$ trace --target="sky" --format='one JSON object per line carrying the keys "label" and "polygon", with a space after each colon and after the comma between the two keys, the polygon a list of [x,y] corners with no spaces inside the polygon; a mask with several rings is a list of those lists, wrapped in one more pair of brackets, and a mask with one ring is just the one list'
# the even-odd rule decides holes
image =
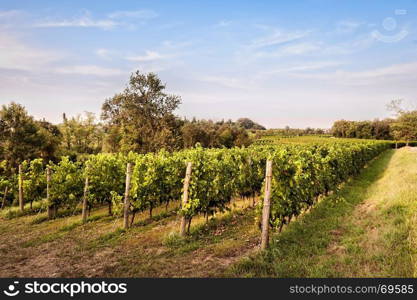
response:
{"label": "sky", "polygon": [[88,111],[100,115],[102,102],[125,88],[131,73],[137,70],[156,73],[166,85],[166,92],[182,96],[182,104],[176,112],[179,116],[219,120],[248,117],[270,128],[289,126],[299,128],[310,127],[329,128],[336,119],[361,120],[390,117],[385,105],[394,99],[402,99],[410,106],[417,104],[417,0],[400,1],[319,1],[216,1],[124,1],[30,1],[0,0],[0,105],[15,101],[25,106],[30,114],[56,123],[61,121],[63,111],[70,117]]}

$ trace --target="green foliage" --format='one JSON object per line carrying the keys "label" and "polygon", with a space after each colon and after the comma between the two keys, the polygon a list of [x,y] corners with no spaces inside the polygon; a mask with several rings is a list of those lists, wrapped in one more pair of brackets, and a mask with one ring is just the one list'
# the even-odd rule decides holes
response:
{"label": "green foliage", "polygon": [[256,148],[209,149],[209,150],[198,147],[194,149],[182,151],[186,161],[192,162],[192,170],[189,191],[189,199],[186,205],[182,207],[181,214],[191,217],[199,213],[212,214],[217,211],[223,211],[228,209],[228,205],[233,198],[237,196],[254,196],[260,193],[264,172],[265,155]]}
{"label": "green foliage", "polygon": [[[28,159],[34,159],[40,157],[51,158],[54,156],[53,149],[50,148],[51,142],[55,143],[58,138],[54,139],[51,136],[55,135],[51,130],[53,130],[53,125],[46,122],[38,122],[34,120],[32,116],[29,116],[24,107],[13,102],[8,105],[3,105],[0,111],[0,159],[7,160],[7,172],[11,173],[15,172],[18,164]],[[49,128],[46,124],[50,125]],[[56,131],[55,134],[59,135]]]}
{"label": "green foliage", "polygon": [[177,108],[181,101],[181,97],[174,95],[169,95],[164,92],[165,86],[155,73],[142,74],[138,71],[131,75],[128,86],[124,91],[105,101],[102,108],[103,112],[102,116],[107,121],[107,125],[113,130],[117,127],[121,136],[120,147],[120,151],[125,152],[134,151],[140,153],[146,153],[150,151],[156,151],[162,148],[169,148],[174,145],[173,140],[175,136],[176,126],[176,121],[173,115],[173,111]]}
{"label": "green foliage", "polygon": [[26,199],[30,202],[41,200],[46,197],[46,176],[44,167],[42,159],[35,159],[29,162],[26,161],[22,164],[24,172],[23,179],[24,177],[23,183],[24,195]]}
{"label": "green foliage", "polygon": [[388,119],[383,120],[365,121],[351,121],[341,120],[334,122],[332,127],[331,132],[335,137],[348,138],[373,139],[384,140],[389,140],[393,138],[393,133],[391,129],[391,125],[394,120]]}
{"label": "green foliage", "polygon": [[391,119],[368,121],[351,121],[341,120],[334,122],[332,129],[332,134],[337,137],[349,138],[382,139],[391,140],[389,139],[402,140],[409,144],[410,141],[417,140],[417,110],[407,110],[401,107],[402,99],[398,99],[393,101],[388,105],[388,109],[395,112],[397,118]]}
{"label": "green foliage", "polygon": [[80,162],[71,162],[68,157],[63,157],[59,163],[50,165],[52,174],[51,176],[50,195],[49,203],[58,207],[75,208],[76,206],[82,198],[84,184],[82,166]]}
{"label": "green foliage", "polygon": [[[273,227],[280,227],[284,224],[287,224],[294,216],[298,216],[302,211],[312,206],[318,199],[319,195],[327,194],[330,191],[336,189],[339,184],[345,181],[351,176],[358,174],[365,164],[385,150],[391,147],[391,143],[387,142],[366,141],[362,142],[340,142],[312,145],[273,146],[273,151],[269,153],[269,157],[273,162],[273,172],[271,194],[271,213],[270,222]],[[259,203],[258,208],[259,216],[262,210],[262,203]]]}
{"label": "green foliage", "polygon": [[[315,203],[319,196],[336,189],[338,185],[359,172],[366,163],[391,146],[391,142],[376,141],[310,138],[310,143],[296,142],[281,143],[245,148],[204,149],[200,145],[195,148],[171,153],[163,150],[157,153],[139,154],[131,152],[127,155],[119,154],[100,154],[88,156],[84,162],[73,162],[66,156],[57,164],[51,164],[52,175],[51,180],[49,206],[73,208],[82,200],[85,179],[88,175],[89,183],[87,194],[89,207],[106,203],[113,204],[114,213],[122,212],[125,186],[125,175],[127,161],[133,164],[130,193],[131,203],[129,209],[135,212],[166,205],[171,201],[181,199],[186,167],[187,162],[193,163],[188,192],[188,202],[181,207],[180,214],[190,218],[198,214],[209,215],[219,211],[225,211],[234,197],[253,197],[262,194],[265,172],[266,159],[272,159],[273,169],[270,224],[275,227],[280,227]],[[45,172],[40,158],[24,164],[25,174],[24,186],[27,197],[32,200],[38,200],[45,196]],[[4,175],[0,180],[0,188],[7,184]],[[257,207],[259,214],[263,206],[261,201]]]}
{"label": "green foliage", "polygon": [[198,143],[205,148],[222,147],[230,148],[237,145],[238,147],[251,145],[252,141],[248,134],[247,130],[238,123],[234,123],[230,120],[226,122],[223,121],[217,122],[193,119],[192,121],[185,121],[183,126],[181,128],[181,134],[184,148],[192,148]]}
{"label": "green foliage", "polygon": [[405,111],[401,112],[399,116],[392,125],[392,129],[394,137],[398,140],[403,140],[408,141],[413,140],[417,140],[417,111]]}
{"label": "green foliage", "polygon": [[291,137],[308,136],[313,135],[320,136],[327,135],[324,129],[318,128],[314,128],[308,127],[304,129],[296,128],[291,128],[288,126],[284,127],[286,128],[269,129],[265,130],[252,130],[256,132],[256,136],[259,138],[260,137],[271,136],[284,138],[285,137]]}
{"label": "green foliage", "polygon": [[94,114],[86,111],[84,116],[79,115],[68,119],[64,113],[63,118],[63,123],[59,125],[59,129],[62,133],[63,138],[62,141],[61,154],[76,157],[80,154],[95,154],[101,152],[103,145],[104,131],[101,124],[96,122],[96,118]]}
{"label": "green foliage", "polygon": [[95,204],[112,203],[113,194],[123,194],[125,183],[125,174],[127,157],[121,154],[99,154],[95,155],[91,155],[85,163],[84,176],[88,176],[89,181],[88,192],[87,191],[89,205],[92,206]]}
{"label": "green foliage", "polygon": [[171,154],[165,151],[161,151],[156,154],[151,153],[144,155],[137,155],[134,162],[134,167],[133,171],[131,192],[133,209],[139,211],[146,209],[151,209],[157,206],[168,203],[171,201],[179,199],[181,194],[182,181],[185,171],[185,166],[180,153]]}
{"label": "green foliage", "polygon": [[8,203],[12,203],[15,197],[15,195],[17,191],[17,175],[15,174],[10,174],[10,172],[8,172],[8,166],[7,161],[3,160],[4,161],[0,161],[0,208],[5,208]]}
{"label": "green foliage", "polygon": [[263,126],[255,122],[248,118],[239,118],[236,122],[238,125],[245,129],[258,130],[265,130],[267,129]]}

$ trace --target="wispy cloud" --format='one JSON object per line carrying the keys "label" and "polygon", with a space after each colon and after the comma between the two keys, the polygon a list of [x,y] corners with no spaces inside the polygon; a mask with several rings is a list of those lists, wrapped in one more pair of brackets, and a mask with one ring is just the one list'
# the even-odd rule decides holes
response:
{"label": "wispy cloud", "polygon": [[102,77],[116,76],[127,73],[119,69],[112,68],[108,68],[94,65],[80,65],[78,66],[74,66],[62,67],[55,69],[55,73],[66,74],[87,75],[92,75]]}
{"label": "wispy cloud", "polygon": [[40,21],[34,24],[34,27],[46,28],[51,27],[78,27],[85,28],[92,27],[104,29],[111,29],[121,24],[116,21],[109,19],[94,19],[88,11],[85,11],[81,16],[77,16],[70,19],[60,19],[62,20],[52,19],[48,18],[48,19]]}
{"label": "wispy cloud", "polygon": [[0,11],[0,18],[12,18],[20,16],[24,14],[24,12],[20,10],[9,10],[5,11]]}
{"label": "wispy cloud", "polygon": [[98,49],[95,52],[96,55],[103,59],[110,59],[111,54],[112,52],[110,50],[102,48]]}
{"label": "wispy cloud", "polygon": [[24,11],[20,10],[0,10],[0,29],[4,29],[3,30],[11,28],[20,28],[25,26],[30,19],[30,15]]}
{"label": "wispy cloud", "polygon": [[108,15],[110,19],[129,18],[135,18],[144,20],[149,19],[155,18],[159,15],[157,13],[151,10],[136,10],[132,11],[116,11]]}
{"label": "wispy cloud", "polygon": [[327,45],[323,47],[322,54],[325,55],[345,55],[354,53],[360,51],[364,50],[372,46],[376,41],[372,36],[371,33],[361,35],[357,36],[352,39],[339,43],[332,44],[328,43]]}
{"label": "wispy cloud", "polygon": [[255,56],[260,57],[271,57],[290,56],[310,54],[318,51],[321,49],[321,45],[319,43],[307,42],[299,42],[301,43],[296,43],[282,46],[270,51],[258,51],[255,55]]}
{"label": "wispy cloud", "polygon": [[338,61],[315,61],[311,62],[301,63],[286,67],[272,69],[268,71],[264,71],[260,73],[264,76],[266,75],[283,74],[293,73],[306,72],[320,70],[337,67],[344,65],[346,65],[346,62]]}
{"label": "wispy cloud", "polygon": [[394,82],[400,85],[406,85],[417,80],[417,62],[408,62],[410,63],[396,64],[390,66],[358,71],[348,71],[340,70],[331,72],[311,73],[297,74],[298,77],[318,80],[331,81],[338,84],[349,85],[360,85],[364,86],[371,85],[377,85],[381,87],[389,83],[394,86]]}
{"label": "wispy cloud", "polygon": [[344,34],[345,33],[351,33],[355,31],[362,25],[363,25],[363,22],[356,21],[352,20],[342,20],[337,23],[336,26],[335,32]]}
{"label": "wispy cloud", "polygon": [[246,79],[240,77],[224,76],[203,76],[198,79],[198,80],[202,82],[210,83],[221,86],[234,89],[248,89],[250,85],[250,82]]}
{"label": "wispy cloud", "polygon": [[193,41],[189,40],[190,41],[178,41],[166,40],[162,42],[162,46],[169,49],[172,49],[176,50],[185,48],[193,45]]}
{"label": "wispy cloud", "polygon": [[249,48],[253,48],[257,49],[270,46],[276,46],[283,45],[283,44],[295,41],[307,36],[310,32],[311,31],[292,31],[274,30],[274,32],[273,33],[254,40],[249,44]]}
{"label": "wispy cloud", "polygon": [[89,11],[83,11],[82,15],[75,16],[69,19],[48,18],[37,22],[34,25],[34,27],[48,28],[49,27],[69,27],[92,28],[98,28],[106,30],[112,29],[116,27],[120,27],[124,26],[130,28],[135,28],[134,24],[139,21],[143,23],[147,20],[157,17],[156,13],[150,10],[137,10],[135,11],[117,11],[110,13],[104,18],[94,18]]}
{"label": "wispy cloud", "polygon": [[60,59],[64,55],[49,50],[41,49],[31,46],[23,42],[8,32],[0,31],[0,69],[20,70],[29,71],[42,69],[46,65]]}
{"label": "wispy cloud", "polygon": [[145,51],[145,55],[131,56],[126,57],[127,60],[138,62],[146,62],[158,60],[168,57],[165,55],[163,55],[155,51]]}

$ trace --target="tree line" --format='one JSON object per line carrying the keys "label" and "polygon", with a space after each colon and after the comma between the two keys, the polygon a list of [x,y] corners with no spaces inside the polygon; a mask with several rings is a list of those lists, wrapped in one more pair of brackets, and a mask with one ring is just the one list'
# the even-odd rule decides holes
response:
{"label": "tree line", "polygon": [[320,128],[316,128],[308,127],[304,129],[298,128],[291,128],[288,126],[284,127],[286,128],[269,129],[262,131],[257,131],[256,133],[258,137],[267,136],[291,137],[297,136],[316,135],[322,136],[323,135],[327,135],[329,134],[328,130]]}
{"label": "tree line", "polygon": [[100,118],[89,112],[73,117],[68,117],[64,112],[61,124],[53,124],[45,120],[37,120],[27,112],[22,105],[12,102],[7,105],[3,105],[0,111],[0,161],[5,160],[7,165],[3,167],[15,173],[18,164],[26,160],[41,158],[46,162],[51,161],[56,162],[63,156],[67,156],[74,160],[79,160],[84,156],[103,152],[110,153],[122,152],[127,153],[131,151],[139,153],[155,152],[161,149],[172,151],[193,147],[197,144],[207,148],[222,147],[247,146],[251,144],[254,136],[250,131],[266,130],[263,126],[247,118],[242,118],[235,121],[217,121],[180,118],[174,113],[181,103],[181,96],[166,94],[166,87],[155,73],[142,74],[138,71],[131,75],[127,86],[123,91],[104,101]]}
{"label": "tree line", "polygon": [[396,111],[396,117],[382,120],[364,121],[353,121],[341,120],[334,122],[330,132],[336,137],[347,138],[372,139],[385,140],[400,140],[408,142],[417,140],[417,110],[406,110],[402,109],[397,106]]}

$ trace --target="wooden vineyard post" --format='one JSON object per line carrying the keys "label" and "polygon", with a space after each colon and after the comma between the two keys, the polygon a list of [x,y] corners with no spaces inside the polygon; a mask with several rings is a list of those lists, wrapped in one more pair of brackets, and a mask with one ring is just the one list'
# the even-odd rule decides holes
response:
{"label": "wooden vineyard post", "polygon": [[23,175],[22,166],[23,165],[19,164],[19,174],[18,187],[19,203],[20,211],[24,212],[24,203],[23,186]]}
{"label": "wooden vineyard post", "polygon": [[129,199],[130,187],[132,171],[132,167],[131,163],[128,163],[127,165],[126,176],[126,182],[124,200],[124,228],[127,229],[129,228],[129,209],[130,203]]}
{"label": "wooden vineyard post", "polygon": [[2,204],[1,209],[4,209],[6,201],[8,190],[8,186],[6,186],[5,189],[3,197],[3,201]]}
{"label": "wooden vineyard post", "polygon": [[48,219],[51,220],[53,216],[53,212],[52,208],[53,208],[51,204],[50,203],[50,187],[51,175],[51,171],[49,167],[47,167],[46,172],[46,179],[47,187],[46,185],[47,199],[47,211]]}
{"label": "wooden vineyard post", "polygon": [[82,223],[85,223],[87,220],[87,210],[88,196],[88,192],[89,180],[88,175],[86,175],[85,182],[83,197],[82,215]]}
{"label": "wooden vineyard post", "polygon": [[[188,161],[186,169],[186,173],[184,182],[183,191],[182,204],[182,206],[183,208],[188,201],[188,192],[191,175],[192,169],[192,163]],[[185,236],[187,220],[188,219],[184,216],[183,215],[181,219],[180,232],[180,236]]]}
{"label": "wooden vineyard post", "polygon": [[262,218],[262,223],[261,246],[261,250],[265,250],[268,246],[269,242],[269,228],[270,208],[271,204],[270,203],[271,190],[272,168],[272,161],[268,160],[266,164],[265,187],[265,192],[263,205]]}

